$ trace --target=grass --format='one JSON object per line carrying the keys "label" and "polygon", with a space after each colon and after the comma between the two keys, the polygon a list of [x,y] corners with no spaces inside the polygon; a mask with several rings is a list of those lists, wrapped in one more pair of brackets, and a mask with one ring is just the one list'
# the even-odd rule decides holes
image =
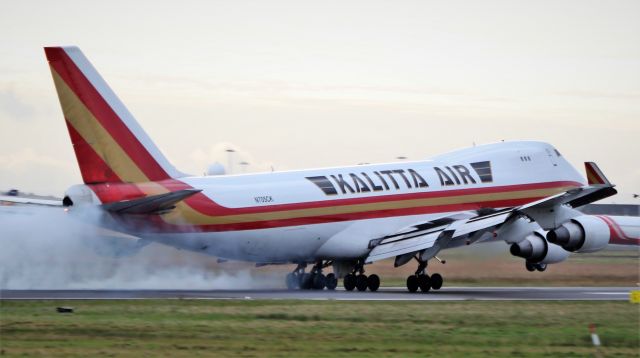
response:
{"label": "grass", "polygon": [[[624,302],[479,302],[378,302],[213,300],[124,300],[120,301],[0,301],[0,353],[6,356],[172,356],[181,357],[204,356],[293,356],[298,357],[319,356],[342,357],[426,356],[431,354],[441,356],[550,356],[587,356],[595,354],[588,332],[588,323],[596,323],[603,346],[600,353],[608,357],[623,356],[637,357],[640,347],[639,306]],[[55,313],[56,306],[72,306],[76,311],[72,314]]]}

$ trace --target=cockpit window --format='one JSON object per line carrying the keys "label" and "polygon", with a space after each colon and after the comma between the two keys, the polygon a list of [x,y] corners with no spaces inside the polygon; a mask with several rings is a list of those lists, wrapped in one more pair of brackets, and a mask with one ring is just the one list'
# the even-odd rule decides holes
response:
{"label": "cockpit window", "polygon": [[562,156],[558,150],[554,148],[554,151],[557,156],[560,157]]}

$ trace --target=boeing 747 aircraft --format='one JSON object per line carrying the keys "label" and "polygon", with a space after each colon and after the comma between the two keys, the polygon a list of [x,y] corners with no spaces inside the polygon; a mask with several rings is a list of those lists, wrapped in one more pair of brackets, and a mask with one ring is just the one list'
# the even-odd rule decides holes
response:
{"label": "boeing 747 aircraft", "polygon": [[636,218],[585,215],[574,208],[617,194],[616,190],[595,163],[585,162],[586,180],[551,144],[531,141],[504,142],[467,148],[420,161],[225,176],[191,176],[175,170],[79,49],[75,47],[46,47],[45,51],[84,184],[69,187],[61,204],[73,215],[89,208],[99,208],[104,226],[141,243],[155,242],[222,258],[269,264],[292,263],[298,266],[285,278],[289,289],[335,289],[340,278],[346,290],[377,291],[381,279],[375,274],[365,275],[366,264],[394,257],[395,267],[411,263],[417,266],[415,273],[406,279],[407,289],[412,292],[441,289],[443,278],[437,273],[427,273],[428,264],[442,250],[484,242],[503,241],[510,245],[510,253],[523,259],[523,265],[530,271],[544,271],[547,265],[563,261],[572,253],[594,252],[610,244],[639,245],[640,227]]}

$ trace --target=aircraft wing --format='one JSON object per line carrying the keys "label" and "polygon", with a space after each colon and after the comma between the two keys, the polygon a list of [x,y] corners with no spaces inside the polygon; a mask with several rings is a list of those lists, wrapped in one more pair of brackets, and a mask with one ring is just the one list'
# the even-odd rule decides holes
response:
{"label": "aircraft wing", "polygon": [[435,223],[428,222],[416,224],[411,227],[376,240],[372,240],[372,249],[365,261],[367,263],[396,256],[396,266],[402,265],[417,255],[423,260],[433,257],[453,239],[464,237],[469,237],[495,230],[512,218],[520,216],[527,216],[539,223],[541,227],[548,229],[555,228],[557,224],[555,212],[558,206],[579,207],[615,194],[614,186],[604,176],[595,163],[585,163],[589,185],[574,189],[527,204],[490,213],[461,219],[457,218],[445,223],[441,219],[440,223]]}
{"label": "aircraft wing", "polygon": [[396,267],[409,261],[418,251],[423,259],[427,256],[433,257],[453,239],[466,235],[471,235],[503,224],[513,213],[513,208],[499,211],[484,215],[471,216],[467,218],[454,220],[444,224],[435,223],[429,226],[429,223],[417,224],[412,227],[374,241],[375,246],[364,261],[368,263],[396,256]]}
{"label": "aircraft wing", "polygon": [[14,196],[0,196],[0,205],[6,203],[10,205],[14,204],[29,205],[48,206],[61,207],[62,205],[62,200],[46,199],[39,199],[22,197]]}

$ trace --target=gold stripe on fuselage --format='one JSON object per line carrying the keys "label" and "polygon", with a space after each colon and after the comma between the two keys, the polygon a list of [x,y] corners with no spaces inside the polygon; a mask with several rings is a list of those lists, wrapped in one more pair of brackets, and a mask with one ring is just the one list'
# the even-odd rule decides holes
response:
{"label": "gold stripe on fuselage", "polygon": [[197,212],[183,202],[177,204],[176,209],[162,216],[167,223],[178,225],[209,225],[232,224],[265,221],[281,220],[332,215],[360,213],[387,210],[392,210],[474,203],[531,198],[547,197],[567,190],[572,187],[561,187],[559,188],[551,188],[480,194],[472,194],[434,198],[399,200],[363,204],[341,205],[320,208],[298,209],[258,213],[217,216],[210,216]]}

